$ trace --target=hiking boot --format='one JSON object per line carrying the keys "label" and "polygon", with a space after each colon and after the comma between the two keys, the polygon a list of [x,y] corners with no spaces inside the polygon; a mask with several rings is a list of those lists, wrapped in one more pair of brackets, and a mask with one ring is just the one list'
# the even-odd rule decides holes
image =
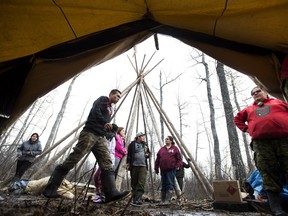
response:
{"label": "hiking boot", "polygon": [[134,198],[134,199],[133,203],[137,205],[142,205],[143,204],[142,199],[143,192],[141,191],[136,191]]}
{"label": "hiking boot", "polygon": [[281,202],[280,193],[270,191],[266,191],[267,193],[269,203],[270,207],[271,210],[274,216],[288,216],[288,214],[285,212],[284,211],[281,206]]}
{"label": "hiking boot", "polygon": [[161,203],[165,203],[166,199],[166,191],[161,191]]}
{"label": "hiking boot", "polygon": [[166,199],[165,203],[171,203],[172,195],[173,195],[173,191],[169,190],[166,192]]}

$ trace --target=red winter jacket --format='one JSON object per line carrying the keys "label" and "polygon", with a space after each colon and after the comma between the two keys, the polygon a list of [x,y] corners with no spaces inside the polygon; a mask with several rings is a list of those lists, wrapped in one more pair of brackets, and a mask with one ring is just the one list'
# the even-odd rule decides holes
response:
{"label": "red winter jacket", "polygon": [[154,168],[156,173],[159,173],[159,167],[162,172],[164,172],[178,169],[182,167],[182,157],[178,148],[174,145],[173,145],[168,149],[167,150],[166,146],[164,146],[158,151],[157,156],[155,163],[155,168]]}
{"label": "red winter jacket", "polygon": [[272,139],[279,138],[288,137],[288,104],[278,99],[268,98],[263,101],[264,105],[260,106],[255,102],[251,105],[245,108],[237,114],[234,118],[234,122],[239,129],[244,132],[248,131],[252,139]]}

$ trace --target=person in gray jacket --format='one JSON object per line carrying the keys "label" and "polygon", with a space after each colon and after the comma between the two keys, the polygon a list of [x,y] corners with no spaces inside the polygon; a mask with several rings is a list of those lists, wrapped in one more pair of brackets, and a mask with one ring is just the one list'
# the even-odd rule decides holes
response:
{"label": "person in gray jacket", "polygon": [[28,141],[23,142],[22,145],[18,148],[17,149],[17,157],[18,157],[17,161],[16,172],[14,177],[12,181],[15,182],[15,181],[19,181],[26,171],[27,171],[34,161],[37,155],[40,155],[42,152],[42,148],[41,143],[39,139],[39,135],[37,133],[33,133]]}
{"label": "person in gray jacket", "polygon": [[142,196],[144,193],[144,191],[148,169],[148,163],[147,161],[150,156],[150,151],[148,147],[148,145],[145,141],[145,134],[141,132],[138,132],[135,137],[135,140],[131,142],[129,146],[128,147],[127,162],[126,167],[130,172],[131,180],[131,184],[133,196],[133,205],[141,205],[143,204],[142,200]]}

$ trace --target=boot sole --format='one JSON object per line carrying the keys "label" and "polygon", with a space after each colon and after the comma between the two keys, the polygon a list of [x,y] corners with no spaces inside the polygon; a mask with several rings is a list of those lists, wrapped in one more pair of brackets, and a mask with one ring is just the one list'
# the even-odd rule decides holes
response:
{"label": "boot sole", "polygon": [[41,193],[47,198],[62,198],[62,196],[58,194],[53,194],[53,195],[45,193],[46,192]]}
{"label": "boot sole", "polygon": [[157,206],[168,206],[172,204],[173,203],[161,203],[157,204]]}
{"label": "boot sole", "polygon": [[148,206],[149,204],[144,203],[140,204],[131,203],[132,206],[140,207],[144,206]]}
{"label": "boot sole", "polygon": [[121,200],[123,200],[127,198],[131,195],[131,192],[128,192],[130,193],[126,193],[128,194],[124,196],[114,200],[102,202],[102,204],[111,204]]}

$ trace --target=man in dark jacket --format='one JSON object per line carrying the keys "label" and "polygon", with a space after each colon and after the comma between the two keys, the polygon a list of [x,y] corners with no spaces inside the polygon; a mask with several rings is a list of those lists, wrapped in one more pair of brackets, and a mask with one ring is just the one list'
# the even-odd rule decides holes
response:
{"label": "man in dark jacket", "polygon": [[101,175],[101,179],[103,190],[105,197],[105,202],[108,202],[120,199],[126,197],[129,193],[128,191],[120,192],[116,189],[115,180],[115,175],[113,169],[113,165],[107,144],[107,137],[113,129],[113,125],[110,123],[112,114],[112,104],[116,104],[121,98],[121,91],[114,89],[110,92],[109,97],[103,96],[100,97],[94,102],[85,125],[79,136],[78,142],[74,148],[72,153],[67,157],[63,163],[57,166],[52,174],[46,187],[43,193],[43,195],[49,198],[57,198],[61,196],[56,192],[57,190],[63,180],[68,173],[85,155],[91,151],[95,156],[102,171]]}
{"label": "man in dark jacket", "polygon": [[147,144],[145,141],[145,134],[141,132],[137,133],[134,141],[132,141],[128,147],[127,162],[127,169],[130,170],[132,191],[134,199],[133,200],[133,204],[138,205],[142,205],[142,196],[144,193],[144,189],[146,181],[148,166],[147,160],[150,156],[150,152]]}

